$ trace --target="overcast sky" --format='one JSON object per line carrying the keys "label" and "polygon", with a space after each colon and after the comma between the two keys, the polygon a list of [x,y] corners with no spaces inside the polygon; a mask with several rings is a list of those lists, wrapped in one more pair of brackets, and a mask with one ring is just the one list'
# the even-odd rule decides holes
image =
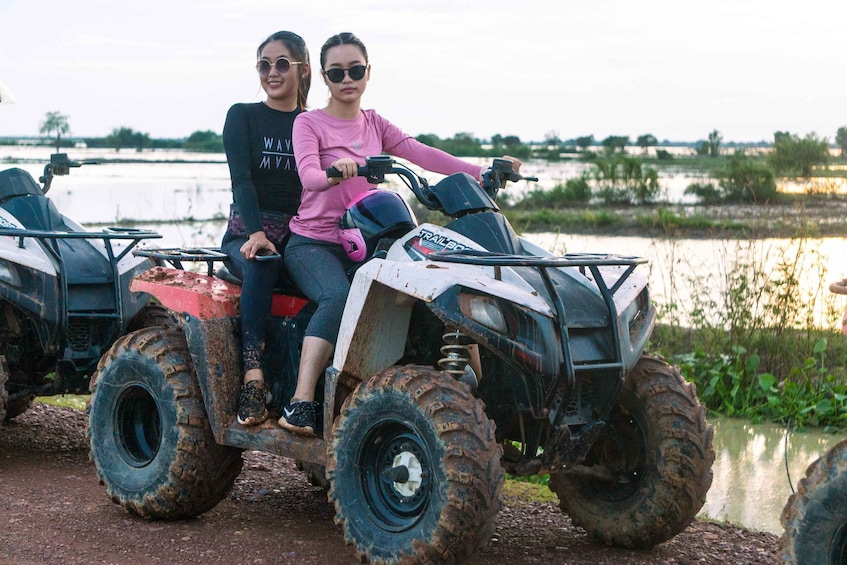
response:
{"label": "overcast sky", "polygon": [[[523,141],[543,139],[552,131],[562,138],[655,135],[659,140],[696,141],[717,128],[725,141],[772,141],[775,130],[804,135],[813,132],[832,141],[838,128],[847,125],[847,74],[844,63],[847,4],[844,0],[617,0],[568,1],[564,0],[407,1],[399,0],[138,0],[0,0],[0,80],[15,94],[17,104],[0,103],[0,136],[35,136],[48,110],[68,115],[72,136],[104,136],[122,125],[158,138],[180,138],[200,129],[221,132],[227,109],[234,103],[262,99],[255,66],[255,49],[267,35],[286,28],[305,37],[317,69],[320,46],[329,36],[342,31],[354,31],[367,45],[373,72],[362,106],[374,108],[409,134],[433,133],[443,138],[465,131],[483,139],[495,134],[519,136]],[[316,74],[309,100],[311,107],[323,107],[329,92]]]}

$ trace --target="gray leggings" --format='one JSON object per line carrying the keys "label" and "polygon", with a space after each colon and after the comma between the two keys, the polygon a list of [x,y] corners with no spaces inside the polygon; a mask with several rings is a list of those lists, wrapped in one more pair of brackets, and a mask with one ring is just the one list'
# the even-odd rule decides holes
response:
{"label": "gray leggings", "polygon": [[290,277],[305,296],[317,304],[317,309],[307,327],[305,335],[321,338],[335,345],[338,335],[344,308],[350,288],[350,284],[347,273],[355,263],[349,258],[341,245],[308,238],[292,233],[286,246],[284,256],[285,267]]}

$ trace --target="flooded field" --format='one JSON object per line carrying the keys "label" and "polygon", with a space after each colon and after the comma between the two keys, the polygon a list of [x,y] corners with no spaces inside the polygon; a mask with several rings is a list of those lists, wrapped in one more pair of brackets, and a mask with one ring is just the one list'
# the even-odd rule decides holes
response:
{"label": "flooded field", "polygon": [[[154,163],[109,163],[72,169],[70,176],[57,178],[49,195],[62,212],[84,225],[102,226],[121,221],[160,232],[164,237],[155,244],[162,247],[217,246],[223,234],[231,198],[229,175],[223,156],[180,153],[180,159],[188,162]],[[723,419],[715,421],[715,450],[714,481],[702,515],[745,525],[750,528],[780,533],[779,514],[791,491],[790,482],[796,487],[808,464],[837,442],[841,437],[814,433],[790,435],[786,443],[784,429],[773,426]],[[647,268],[655,301],[679,300],[680,286],[673,283],[671,275],[717,285],[739,250],[739,243],[722,240],[661,239],[540,233],[527,235],[529,239],[555,252],[603,252],[643,256],[651,260]],[[802,269],[809,288],[847,276],[847,237],[816,239],[800,250],[792,239],[760,241],[758,250],[764,262],[792,252],[813,255],[819,269]],[[579,163],[534,164],[542,185],[550,186],[578,173]],[[50,153],[38,147],[25,157],[44,161],[16,164],[38,178]],[[667,190],[679,192],[691,178],[676,172],[666,179]],[[71,156],[78,159],[97,158],[96,152]],[[822,325],[835,324],[834,320],[820,319]],[[6,156],[0,147],[0,161]]]}

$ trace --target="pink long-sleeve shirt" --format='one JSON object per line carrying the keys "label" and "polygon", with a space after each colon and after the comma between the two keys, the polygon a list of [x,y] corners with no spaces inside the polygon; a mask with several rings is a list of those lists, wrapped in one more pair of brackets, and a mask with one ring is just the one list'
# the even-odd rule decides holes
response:
{"label": "pink long-sleeve shirt", "polygon": [[458,172],[465,172],[478,179],[483,168],[418,142],[372,110],[363,110],[356,119],[339,119],[322,110],[314,110],[298,114],[293,127],[293,141],[295,158],[303,189],[301,203],[297,214],[290,222],[291,231],[302,236],[340,244],[339,220],[353,198],[372,188],[365,177],[354,177],[331,187],[325,171],[337,160],[346,157],[364,166],[366,158],[384,153],[405,159],[427,170],[446,175]]}

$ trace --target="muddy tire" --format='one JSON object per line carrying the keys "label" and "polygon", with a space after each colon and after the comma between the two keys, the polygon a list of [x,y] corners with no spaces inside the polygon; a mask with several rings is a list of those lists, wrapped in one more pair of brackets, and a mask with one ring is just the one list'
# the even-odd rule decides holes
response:
{"label": "muddy tire", "polygon": [[607,544],[632,548],[650,547],[671,538],[686,528],[703,505],[712,480],[711,467],[714,459],[712,426],[706,423],[704,406],[697,401],[694,384],[685,382],[676,368],[657,358],[643,356],[625,381],[618,401],[603,432],[592,447],[582,465],[570,473],[551,473],[550,488],[560,499],[560,508],[572,518],[573,523],[584,528],[591,537]]}
{"label": "muddy tire", "polygon": [[0,426],[6,420],[8,392],[7,385],[9,376],[8,367],[4,356],[0,354]]}
{"label": "muddy tire", "polygon": [[126,333],[128,333],[150,327],[155,327],[159,326],[171,328],[179,328],[179,323],[174,313],[160,304],[151,302],[144,306],[130,321],[127,327]]}
{"label": "muddy tire", "polygon": [[151,519],[177,519],[198,515],[212,508],[228,493],[242,467],[241,450],[216,444],[207,419],[197,378],[194,374],[184,335],[181,331],[154,326],[121,337],[102,358],[90,384],[89,422],[87,432],[98,478],[106,488],[111,499],[132,514]]}
{"label": "muddy tire", "polygon": [[847,495],[847,441],[842,441],[822,457],[810,465],[796,492],[790,496],[781,516],[784,532],[780,542],[779,563],[806,565],[830,565],[847,563]]}
{"label": "muddy tire", "polygon": [[34,394],[9,400],[8,383],[10,376],[8,365],[4,356],[0,355],[0,426],[4,422],[8,421],[24,413],[31,407],[35,398]]}
{"label": "muddy tire", "polygon": [[500,464],[502,449],[496,442],[494,425],[485,414],[483,402],[474,398],[467,386],[428,367],[405,366],[389,368],[360,384],[344,403],[332,434],[326,473],[330,483],[329,498],[336,510],[336,522],[342,526],[347,543],[353,544],[360,558],[369,562],[386,563],[413,562],[454,563],[462,560],[491,538],[504,477]]}
{"label": "muddy tire", "polygon": [[7,400],[6,405],[6,409],[5,420],[8,421],[26,412],[33,404],[35,397],[34,395],[28,395],[28,396],[16,398],[15,400]]}
{"label": "muddy tire", "polygon": [[326,469],[324,465],[297,461],[296,464],[297,469],[301,471],[312,486],[319,487],[325,490],[329,490],[329,482],[326,476]]}

